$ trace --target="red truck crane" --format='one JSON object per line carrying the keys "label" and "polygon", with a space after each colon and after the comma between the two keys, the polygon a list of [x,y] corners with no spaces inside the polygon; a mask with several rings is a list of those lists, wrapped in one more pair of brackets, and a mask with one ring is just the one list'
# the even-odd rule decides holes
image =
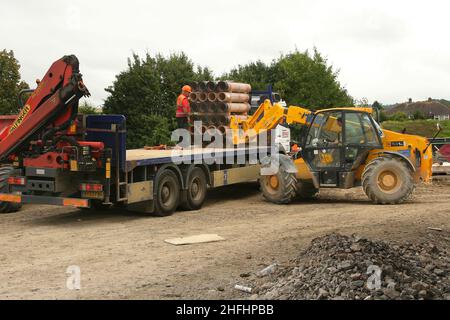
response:
{"label": "red truck crane", "polygon": [[126,118],[122,115],[77,115],[79,98],[90,95],[80,75],[78,58],[70,54],[53,63],[17,116],[0,116],[0,213],[17,211],[22,204],[47,204],[83,208],[121,206],[128,210],[150,213],[160,216],[170,215],[180,207],[185,210],[197,210],[204,204],[208,188],[214,188],[258,179],[260,171],[259,159],[266,156],[268,147],[226,147],[212,151],[199,146],[180,150],[126,150]]}
{"label": "red truck crane", "polygon": [[[76,170],[82,172],[94,172],[106,161],[103,156],[105,151],[104,144],[100,142],[82,141],[77,130],[78,122],[77,118],[78,108],[78,102],[81,97],[90,95],[83,82],[79,69],[78,59],[73,55],[68,55],[54,62],[26,102],[17,116],[12,118],[13,122],[3,127],[0,132],[0,162],[12,164],[0,167],[0,187],[3,193],[10,184],[14,192],[4,198],[0,206],[0,211],[7,212],[17,210],[20,205],[19,202],[10,202],[6,200],[16,200],[18,194],[24,187],[39,192],[54,189],[54,182],[45,177],[56,177],[57,171],[63,169]],[[26,180],[25,176],[30,176]]]}

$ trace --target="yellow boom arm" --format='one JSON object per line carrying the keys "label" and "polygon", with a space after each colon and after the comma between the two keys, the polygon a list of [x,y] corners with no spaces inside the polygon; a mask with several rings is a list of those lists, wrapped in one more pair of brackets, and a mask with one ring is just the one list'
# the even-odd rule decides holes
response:
{"label": "yellow boom arm", "polygon": [[265,100],[264,104],[261,104],[257,110],[252,116],[245,120],[238,117],[232,116],[230,126],[233,133],[233,141],[235,144],[246,143],[252,138],[260,134],[265,131],[271,130],[275,128],[280,124],[284,122],[291,124],[295,123],[296,124],[306,125],[307,121],[307,116],[313,113],[312,111],[301,107],[293,106],[286,108],[280,105],[279,103],[271,104],[270,100]]}
{"label": "yellow boom arm", "polygon": [[313,113],[312,111],[301,107],[293,106],[286,108],[280,105],[279,103],[271,104],[270,100],[265,100],[265,102],[259,106],[257,110],[252,116],[245,120],[238,117],[232,116],[230,127],[233,131],[233,139],[234,143],[244,143],[250,138],[260,134],[265,131],[276,128],[280,124],[284,122],[288,124],[294,124],[306,125],[307,121],[307,116]]}

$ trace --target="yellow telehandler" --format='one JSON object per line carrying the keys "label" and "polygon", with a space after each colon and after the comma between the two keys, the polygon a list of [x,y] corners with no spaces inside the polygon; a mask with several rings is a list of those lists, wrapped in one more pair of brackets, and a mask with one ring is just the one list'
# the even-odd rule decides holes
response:
{"label": "yellow telehandler", "polygon": [[432,178],[432,149],[428,140],[423,137],[399,133],[382,129],[372,116],[372,108],[357,108],[353,107],[328,109],[315,112],[301,107],[294,106],[284,107],[276,103],[272,105],[267,99],[248,120],[232,118],[231,129],[242,129],[244,136],[234,136],[234,143],[242,143],[256,135],[260,136],[264,131],[268,131],[283,123],[291,125],[297,124],[303,127],[299,147],[284,155],[280,153],[275,160],[273,156],[262,161],[262,167],[269,167],[276,161],[277,171],[260,176],[260,184],[264,197],[269,201],[280,204],[288,204],[295,198],[313,198],[321,188],[339,188],[346,189],[362,186],[367,196],[376,204],[400,204],[411,196],[418,182],[430,182]]}

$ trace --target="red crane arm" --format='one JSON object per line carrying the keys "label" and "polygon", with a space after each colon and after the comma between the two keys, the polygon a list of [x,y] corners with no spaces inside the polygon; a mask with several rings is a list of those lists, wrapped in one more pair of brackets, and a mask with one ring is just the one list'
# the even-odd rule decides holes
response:
{"label": "red crane arm", "polygon": [[78,60],[73,54],[62,58],[53,63],[34,92],[30,96],[14,122],[11,126],[5,128],[0,134],[0,160],[4,160],[7,157],[28,144],[35,134],[42,131],[50,126],[56,128],[68,125],[75,116],[78,108],[78,101],[83,96],[89,96],[89,92],[83,83],[81,74],[79,72],[79,64]]}

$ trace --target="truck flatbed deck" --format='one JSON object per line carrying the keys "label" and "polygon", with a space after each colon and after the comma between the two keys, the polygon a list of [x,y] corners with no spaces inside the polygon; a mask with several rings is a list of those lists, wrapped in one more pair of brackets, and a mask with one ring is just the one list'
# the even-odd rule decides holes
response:
{"label": "truck flatbed deck", "polygon": [[240,156],[245,160],[254,159],[257,163],[258,156],[270,151],[268,147],[255,147],[233,148],[202,148],[197,147],[189,149],[152,150],[142,149],[132,149],[126,151],[126,164],[127,172],[138,166],[155,165],[178,162],[183,161],[184,164],[192,163],[197,160],[197,162],[202,160],[211,163],[218,159],[229,159],[229,163],[237,157]]}

